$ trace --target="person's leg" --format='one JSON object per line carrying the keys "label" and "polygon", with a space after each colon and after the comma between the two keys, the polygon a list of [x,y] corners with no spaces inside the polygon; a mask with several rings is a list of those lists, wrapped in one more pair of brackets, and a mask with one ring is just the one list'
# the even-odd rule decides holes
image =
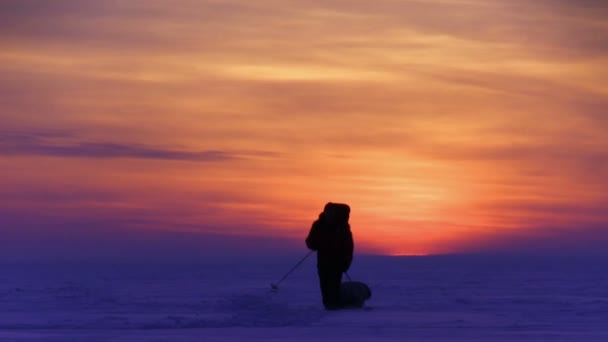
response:
{"label": "person's leg", "polygon": [[318,274],[320,287],[322,298],[323,305],[326,307],[328,306],[330,296],[329,293],[329,278],[327,269],[322,267],[318,267]]}
{"label": "person's leg", "polygon": [[324,303],[327,309],[336,309],[340,307],[340,287],[342,275],[342,272],[336,269],[329,269],[326,275],[326,295]]}
{"label": "person's leg", "polygon": [[322,267],[324,266],[318,268],[318,273],[320,286],[322,297],[323,304],[326,309],[335,309],[339,308],[340,304],[340,287],[342,275],[342,272],[338,271],[335,267]]}

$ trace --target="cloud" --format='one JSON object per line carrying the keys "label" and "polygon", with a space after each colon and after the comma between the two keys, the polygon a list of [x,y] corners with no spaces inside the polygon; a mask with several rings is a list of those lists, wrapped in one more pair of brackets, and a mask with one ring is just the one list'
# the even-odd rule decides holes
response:
{"label": "cloud", "polygon": [[233,152],[217,150],[192,151],[162,148],[141,144],[133,144],[109,142],[95,142],[87,141],[65,142],[50,138],[62,138],[71,137],[70,134],[50,131],[22,132],[0,132],[0,154],[6,156],[25,155],[59,157],[78,158],[128,158],[189,161],[202,162],[215,162],[231,160],[254,155],[270,155],[266,152]]}
{"label": "cloud", "polygon": [[[70,49],[79,50],[81,43],[86,42],[86,49],[101,50],[114,50],[117,46],[124,50],[134,51],[142,48],[166,54],[168,49],[171,53],[178,51],[206,50],[211,44],[228,45],[225,34],[239,33],[233,26],[246,27],[254,32],[257,28],[251,23],[277,18],[277,11],[282,11],[280,7],[268,6],[261,10],[255,5],[237,1],[228,2],[182,0],[176,3],[168,1],[146,1],[136,0],[125,2],[105,2],[61,0],[51,2],[32,0],[7,0],[0,4],[1,38],[14,44],[29,41],[39,41],[41,46],[63,46]],[[220,30],[223,34],[217,34]]]}

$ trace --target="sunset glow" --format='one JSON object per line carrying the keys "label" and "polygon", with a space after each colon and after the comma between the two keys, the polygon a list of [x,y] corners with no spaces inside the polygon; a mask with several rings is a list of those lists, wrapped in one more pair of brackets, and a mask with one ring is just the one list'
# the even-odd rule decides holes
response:
{"label": "sunset glow", "polygon": [[204,241],[209,234],[285,240],[300,248],[313,220],[328,201],[349,203],[357,252],[404,255],[537,249],[592,248],[608,241],[608,6],[600,1],[448,0],[410,1],[285,1],[205,0],[151,1],[11,0],[0,3],[0,221],[6,247],[39,237],[41,245],[77,235],[80,240],[102,235],[119,240],[123,233],[141,238],[160,232],[193,234]]}

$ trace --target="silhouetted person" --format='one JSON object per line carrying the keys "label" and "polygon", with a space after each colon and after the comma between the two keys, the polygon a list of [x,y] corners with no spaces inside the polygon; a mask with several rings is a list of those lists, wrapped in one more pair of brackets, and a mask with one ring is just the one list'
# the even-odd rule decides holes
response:
{"label": "silhouetted person", "polygon": [[326,203],[324,210],[313,224],[306,240],[306,244],[309,249],[317,251],[317,267],[323,303],[326,309],[338,309],[340,306],[340,286],[343,273],[348,270],[352,262],[354,246],[352,234],[348,223],[350,211],[350,207],[346,204],[334,203]]}

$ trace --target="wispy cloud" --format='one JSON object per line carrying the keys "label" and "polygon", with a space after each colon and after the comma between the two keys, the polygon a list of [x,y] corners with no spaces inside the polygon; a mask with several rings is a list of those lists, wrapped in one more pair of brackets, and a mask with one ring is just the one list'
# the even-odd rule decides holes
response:
{"label": "wispy cloud", "polygon": [[270,152],[236,152],[215,150],[193,151],[163,148],[141,144],[133,144],[109,142],[94,142],[88,141],[62,142],[68,137],[73,141],[75,137],[67,133],[37,131],[37,132],[6,132],[0,132],[0,155],[10,156],[19,155],[28,155],[77,158],[132,158],[205,162],[215,162],[231,160],[256,155],[270,155]]}

